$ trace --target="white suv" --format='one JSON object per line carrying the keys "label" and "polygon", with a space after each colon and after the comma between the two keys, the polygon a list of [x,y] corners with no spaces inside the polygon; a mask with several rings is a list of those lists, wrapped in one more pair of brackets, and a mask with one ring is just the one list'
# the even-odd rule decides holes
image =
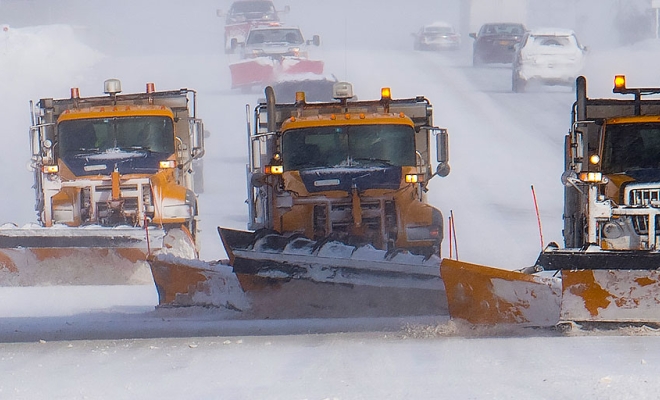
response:
{"label": "white suv", "polygon": [[586,48],[580,44],[574,32],[567,29],[548,28],[532,30],[526,33],[520,44],[516,46],[516,55],[513,63],[512,82],[512,91],[517,92],[524,92],[528,82],[538,82],[545,85],[558,85],[573,86],[576,79],[579,75],[584,63]]}

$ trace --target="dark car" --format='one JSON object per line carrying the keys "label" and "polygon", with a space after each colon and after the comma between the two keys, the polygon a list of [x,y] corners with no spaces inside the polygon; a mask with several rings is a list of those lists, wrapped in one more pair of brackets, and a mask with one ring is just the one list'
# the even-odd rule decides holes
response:
{"label": "dark car", "polygon": [[469,36],[475,39],[473,45],[473,65],[477,66],[487,63],[509,63],[513,62],[515,54],[515,45],[521,41],[526,31],[525,25],[518,23],[488,23],[483,25],[477,34],[471,32]]}

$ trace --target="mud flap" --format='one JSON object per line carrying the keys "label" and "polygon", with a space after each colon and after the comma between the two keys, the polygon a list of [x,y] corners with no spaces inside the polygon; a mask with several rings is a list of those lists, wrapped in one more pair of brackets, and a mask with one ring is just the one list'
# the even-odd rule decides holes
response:
{"label": "mud flap", "polygon": [[520,324],[528,326],[554,326],[560,321],[561,279],[552,277],[545,277],[483,266],[444,258],[441,263],[441,273],[447,295],[449,313],[452,318],[462,319],[474,324]]}

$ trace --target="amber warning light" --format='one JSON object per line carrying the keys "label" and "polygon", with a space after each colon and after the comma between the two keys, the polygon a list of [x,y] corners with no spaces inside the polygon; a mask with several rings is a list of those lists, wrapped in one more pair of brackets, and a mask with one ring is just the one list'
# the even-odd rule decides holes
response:
{"label": "amber warning light", "polygon": [[625,75],[616,75],[614,79],[614,83],[615,89],[625,89],[626,85],[626,80]]}

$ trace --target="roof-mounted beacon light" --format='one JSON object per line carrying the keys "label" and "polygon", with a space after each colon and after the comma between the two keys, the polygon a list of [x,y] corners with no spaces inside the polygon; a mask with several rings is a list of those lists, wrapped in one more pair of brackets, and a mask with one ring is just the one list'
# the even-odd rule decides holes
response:
{"label": "roof-mounted beacon light", "polygon": [[387,101],[391,100],[391,89],[388,87],[385,87],[381,88],[381,101],[387,100]]}
{"label": "roof-mounted beacon light", "polygon": [[353,88],[351,83],[347,82],[338,82],[333,85],[333,98],[340,100],[344,99],[349,99],[353,97]]}
{"label": "roof-mounted beacon light", "polygon": [[155,92],[155,84],[152,82],[148,82],[150,83],[146,83],[146,93],[150,94]]}
{"label": "roof-mounted beacon light", "polygon": [[76,87],[72,87],[70,90],[71,95],[71,99],[79,99],[80,97],[80,93],[79,88]]}
{"label": "roof-mounted beacon light", "polygon": [[614,92],[620,91],[626,89],[626,80],[625,75],[616,75],[614,79]]}
{"label": "roof-mounted beacon light", "polygon": [[120,80],[116,79],[109,79],[105,81],[104,82],[104,93],[108,94],[113,95],[120,93],[121,93],[121,84]]}
{"label": "roof-mounted beacon light", "polygon": [[381,89],[381,99],[380,101],[383,106],[385,114],[386,113],[390,113],[391,91],[389,87],[384,87],[382,88]]}

